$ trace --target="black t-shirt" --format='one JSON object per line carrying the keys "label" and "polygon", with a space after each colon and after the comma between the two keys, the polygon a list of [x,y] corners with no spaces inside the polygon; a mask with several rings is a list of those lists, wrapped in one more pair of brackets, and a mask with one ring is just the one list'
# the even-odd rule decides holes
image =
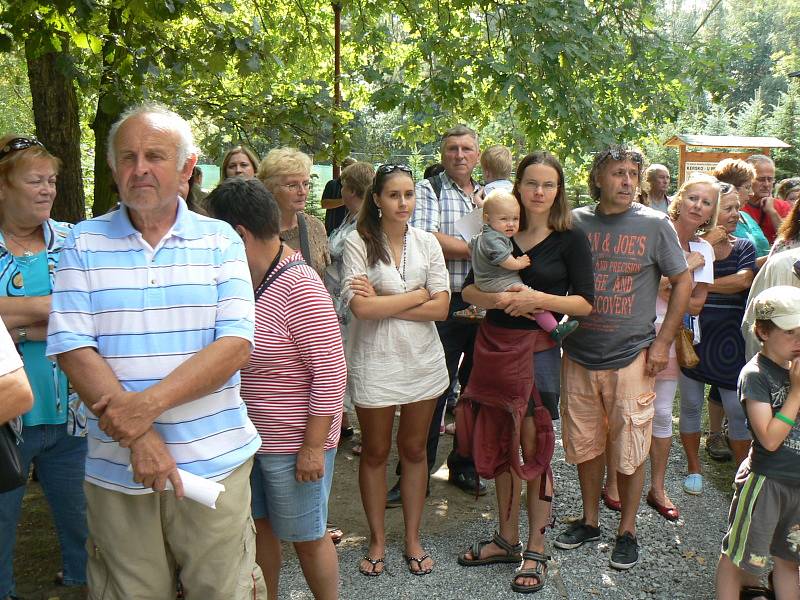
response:
{"label": "black t-shirt", "polygon": [[[578,227],[562,232],[554,232],[533,247],[526,253],[532,264],[519,272],[522,282],[538,291],[554,295],[580,295],[591,304],[594,300],[594,280],[591,253],[587,237]],[[485,318],[494,325],[511,329],[540,329],[535,320],[524,317],[513,317],[498,309],[489,309]],[[513,257],[522,257],[523,253],[513,238]],[[464,282],[464,287],[474,283],[474,276],[471,270]],[[556,320],[560,319],[563,315],[554,313]]]}

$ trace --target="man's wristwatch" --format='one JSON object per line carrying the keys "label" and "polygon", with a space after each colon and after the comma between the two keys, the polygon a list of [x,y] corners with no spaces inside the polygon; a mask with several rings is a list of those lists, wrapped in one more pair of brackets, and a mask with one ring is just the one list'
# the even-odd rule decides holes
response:
{"label": "man's wristwatch", "polygon": [[23,327],[18,327],[17,329],[18,339],[18,343],[23,343],[27,342],[28,334],[27,328]]}

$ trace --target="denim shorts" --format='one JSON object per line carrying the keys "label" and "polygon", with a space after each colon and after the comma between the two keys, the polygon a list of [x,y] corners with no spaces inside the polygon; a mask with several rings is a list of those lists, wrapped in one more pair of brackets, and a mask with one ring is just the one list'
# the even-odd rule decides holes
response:
{"label": "denim shorts", "polygon": [[324,477],[314,482],[298,482],[295,478],[296,454],[256,454],[250,480],[252,496],[252,515],[254,519],[265,518],[269,520],[273,531],[279,539],[292,542],[313,541],[319,539],[325,534],[328,511],[328,503],[332,482],[336,451],[335,447],[324,453]]}

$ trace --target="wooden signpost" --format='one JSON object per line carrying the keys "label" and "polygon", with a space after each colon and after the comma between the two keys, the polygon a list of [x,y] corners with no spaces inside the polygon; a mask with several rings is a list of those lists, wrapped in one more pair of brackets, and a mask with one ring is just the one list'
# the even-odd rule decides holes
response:
{"label": "wooden signpost", "polygon": [[[679,162],[678,185],[682,184],[690,172],[696,171],[707,172],[713,171],[718,162],[726,158],[736,158],[744,160],[753,154],[761,153],[769,156],[772,148],[790,148],[790,145],[774,137],[717,136],[705,135],[679,134],[666,141],[663,145],[679,148]],[[688,148],[698,148],[711,149],[716,151],[693,151]],[[721,151],[717,149],[737,148],[737,151]]]}

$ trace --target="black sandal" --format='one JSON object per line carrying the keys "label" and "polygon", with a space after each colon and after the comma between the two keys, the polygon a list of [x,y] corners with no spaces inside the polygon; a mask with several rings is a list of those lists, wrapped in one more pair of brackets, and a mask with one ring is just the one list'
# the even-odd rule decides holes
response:
{"label": "black sandal", "polygon": [[[410,573],[416,576],[423,576],[432,573],[432,567],[423,571],[422,562],[432,557],[427,553],[420,557],[416,557],[403,554],[403,558],[407,565],[408,569]],[[418,569],[416,570],[412,569],[412,562],[416,562]]]}
{"label": "black sandal", "polygon": [[379,564],[384,564],[384,559],[383,557],[375,559],[370,558],[368,555],[364,555],[362,559],[367,561],[371,565],[371,569],[367,570],[363,568],[359,565],[359,572],[363,575],[369,577],[375,577],[379,576],[384,572],[385,568],[383,568],[379,571],[375,570]]}
{"label": "black sandal", "polygon": [[[533,593],[541,590],[544,586],[547,573],[547,562],[551,557],[542,553],[526,550],[522,554],[523,561],[528,560],[535,561],[536,566],[529,568],[520,568],[515,574],[511,584],[512,590],[518,593]],[[537,583],[532,585],[524,585],[516,583],[519,578],[536,578]]]}
{"label": "black sandal", "polygon": [[[470,550],[472,558],[466,558],[465,554],[460,554],[457,560],[460,565],[465,566],[478,566],[501,563],[519,563],[522,558],[522,543],[512,545],[499,534],[499,532],[496,532],[491,540],[479,541],[474,543]],[[506,552],[506,554],[490,556],[485,558],[480,558],[482,549],[492,543]]]}

